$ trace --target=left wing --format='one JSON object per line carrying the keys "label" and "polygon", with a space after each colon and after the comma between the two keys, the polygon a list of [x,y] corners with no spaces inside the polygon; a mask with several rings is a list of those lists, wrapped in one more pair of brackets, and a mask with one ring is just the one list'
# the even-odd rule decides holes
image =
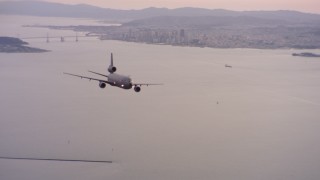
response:
{"label": "left wing", "polygon": [[161,83],[157,83],[159,84],[153,83],[132,83],[133,86],[145,86],[158,85],[164,85]]}
{"label": "left wing", "polygon": [[101,76],[107,77],[109,76],[99,73],[88,70],[90,71],[87,71]]}
{"label": "left wing", "polygon": [[93,80],[105,83],[112,85],[113,83],[106,80],[98,79],[84,76],[73,74],[64,72],[64,74],[71,75],[71,76],[80,77],[82,79],[83,78],[91,80]]}
{"label": "left wing", "polygon": [[61,159],[45,158],[31,158],[27,157],[29,158],[21,157],[0,157],[0,159],[18,160],[27,160],[44,161],[57,161],[74,162],[78,162],[95,163],[112,163],[112,161],[100,160],[90,160],[74,159]]}

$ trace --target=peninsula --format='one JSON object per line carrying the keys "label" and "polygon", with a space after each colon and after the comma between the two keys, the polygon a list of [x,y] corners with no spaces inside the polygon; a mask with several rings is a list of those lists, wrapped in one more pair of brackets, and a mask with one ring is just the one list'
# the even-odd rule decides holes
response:
{"label": "peninsula", "polygon": [[48,52],[48,50],[47,50],[36,48],[25,46],[29,44],[28,43],[23,41],[22,40],[18,38],[8,37],[0,37],[0,53],[33,53]]}

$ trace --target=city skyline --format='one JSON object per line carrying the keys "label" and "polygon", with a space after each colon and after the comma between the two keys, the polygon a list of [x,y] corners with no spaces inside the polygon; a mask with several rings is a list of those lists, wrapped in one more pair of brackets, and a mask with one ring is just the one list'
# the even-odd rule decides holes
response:
{"label": "city skyline", "polygon": [[[280,1],[270,0],[231,0],[227,1],[221,0],[212,1],[208,0],[196,0],[198,1],[190,0],[181,1],[177,0],[159,0],[161,1],[153,0],[146,1],[142,0],[133,1],[123,0],[85,0],[37,0],[40,1],[53,2],[67,4],[86,4],[105,8],[118,9],[141,9],[150,7],[167,8],[173,9],[174,8],[189,7],[193,7],[211,9],[224,9],[240,11],[261,10],[292,10],[304,12],[315,13],[320,14],[320,2],[317,0],[284,0]],[[2,0],[0,1],[6,1]]]}

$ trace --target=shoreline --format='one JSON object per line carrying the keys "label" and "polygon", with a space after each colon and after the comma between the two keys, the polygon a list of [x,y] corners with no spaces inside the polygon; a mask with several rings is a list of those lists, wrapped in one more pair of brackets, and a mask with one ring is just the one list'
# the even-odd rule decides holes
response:
{"label": "shoreline", "polygon": [[49,50],[48,50],[37,48],[27,46],[28,44],[27,42],[20,40],[22,39],[11,37],[0,37],[0,53],[38,53],[49,52]]}
{"label": "shoreline", "polygon": [[[58,30],[70,30],[76,32],[83,32],[89,34],[93,34],[99,37],[100,40],[117,40],[127,42],[143,43],[157,45],[167,45],[183,47],[213,48],[226,49],[233,49],[237,48],[250,49],[300,49],[298,50],[307,49],[311,50],[314,49],[320,49],[320,44],[307,41],[303,41],[296,37],[292,40],[288,40],[286,41],[280,38],[278,39],[274,37],[270,39],[270,37],[254,37],[246,38],[246,36],[250,36],[252,32],[248,31],[244,34],[237,35],[232,33],[223,36],[218,33],[211,36],[195,36],[191,30],[185,29],[175,29],[160,29],[144,28],[142,29],[129,27],[115,26],[58,26],[33,25],[25,27],[28,27],[44,28]],[[232,32],[237,33],[235,28]],[[282,36],[279,33],[277,36]]]}

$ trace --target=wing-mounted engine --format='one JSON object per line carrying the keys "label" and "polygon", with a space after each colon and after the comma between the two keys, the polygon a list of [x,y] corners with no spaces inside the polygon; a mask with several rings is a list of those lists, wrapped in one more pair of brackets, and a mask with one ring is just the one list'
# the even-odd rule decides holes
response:
{"label": "wing-mounted engine", "polygon": [[137,86],[134,86],[134,91],[136,92],[140,92],[141,91],[141,87]]}
{"label": "wing-mounted engine", "polygon": [[113,53],[111,53],[111,61],[109,66],[108,69],[109,72],[112,73],[116,72],[117,68],[114,66],[113,65]]}
{"label": "wing-mounted engine", "polygon": [[100,81],[99,83],[99,87],[102,88],[102,89],[106,87],[106,83]]}

